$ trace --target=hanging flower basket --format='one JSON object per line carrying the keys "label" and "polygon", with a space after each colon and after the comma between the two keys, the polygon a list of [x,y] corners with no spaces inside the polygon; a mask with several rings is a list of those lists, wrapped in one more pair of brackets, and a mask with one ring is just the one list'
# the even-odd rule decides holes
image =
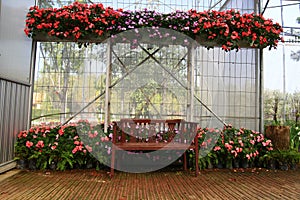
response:
{"label": "hanging flower basket", "polygon": [[[269,48],[269,49],[276,48],[279,40],[283,40],[279,35],[283,31],[281,26],[269,19],[265,19],[263,16],[252,13],[248,14],[242,14],[238,11],[234,10],[218,11],[213,10],[209,11],[199,12],[195,10],[183,11],[178,11],[167,14],[158,13],[154,11],[147,10],[137,11],[124,11],[121,9],[116,10],[110,7],[105,8],[102,4],[83,4],[76,2],[70,5],[59,8],[49,8],[45,9],[35,6],[30,8],[27,15],[25,32],[27,36],[37,41],[61,42],[68,41],[82,43],[99,43],[110,37],[129,30],[147,27],[154,28],[162,28],[174,30],[182,33],[196,40],[200,44],[209,48],[216,46],[221,46],[223,50],[227,51],[235,49],[237,50],[242,47]],[[152,39],[162,39],[158,37]]]}
{"label": "hanging flower basket", "polygon": [[79,38],[78,39],[73,36],[66,37],[64,38],[58,37],[54,35],[50,35],[44,32],[38,32],[32,38],[37,41],[42,42],[68,42],[87,43],[100,43],[109,38],[109,36],[104,34],[101,37],[90,34],[90,35],[83,36]]}

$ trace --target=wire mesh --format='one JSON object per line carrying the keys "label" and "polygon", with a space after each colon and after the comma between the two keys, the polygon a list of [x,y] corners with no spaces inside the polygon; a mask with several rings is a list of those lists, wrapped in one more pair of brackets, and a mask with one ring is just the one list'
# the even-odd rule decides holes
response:
{"label": "wire mesh", "polygon": [[[38,44],[37,58],[35,72],[33,103],[33,122],[37,123],[41,121],[64,121],[97,96],[105,91],[106,85],[107,57],[107,44],[103,43],[98,45],[92,44],[85,48],[79,49],[75,43],[50,43],[43,42]],[[225,121],[234,125],[257,129],[259,121],[258,102],[259,76],[258,65],[259,58],[256,49],[242,49],[238,52],[225,52],[218,47],[208,50],[203,47],[196,47],[195,52],[194,69],[194,95]],[[115,85],[111,90],[110,113],[111,120],[132,117],[171,118],[186,118],[187,107],[189,103],[187,99],[187,91],[152,59],[147,59],[141,67],[121,82]],[[235,0],[229,1],[186,1],[182,0],[178,1],[166,0],[162,1],[148,0],[135,1],[131,0],[119,0],[117,1],[101,1],[104,5],[131,10],[144,9],[154,9],[160,12],[171,12],[177,10],[187,10],[191,9],[204,10],[210,9],[222,10],[232,8],[238,9],[242,12],[253,12],[255,8],[254,1],[239,1]],[[141,44],[146,49],[151,53],[158,49],[154,56],[188,87],[188,49],[179,45],[171,45],[167,48],[157,45]],[[122,76],[141,61],[147,58],[147,54],[140,48],[132,49],[129,44],[115,44],[112,50],[112,83]],[[103,122],[105,111],[105,95],[103,95],[94,103],[73,119],[88,118]],[[199,122],[203,126],[218,126],[211,120],[215,117],[194,98],[193,120]],[[40,5],[47,6],[57,6],[70,3],[70,1],[40,1]],[[151,77],[161,77],[154,81],[147,78],[146,74],[151,74]],[[139,78],[143,76],[144,82],[138,82]],[[150,68],[154,65],[154,70]],[[100,1],[91,1],[96,3]]]}

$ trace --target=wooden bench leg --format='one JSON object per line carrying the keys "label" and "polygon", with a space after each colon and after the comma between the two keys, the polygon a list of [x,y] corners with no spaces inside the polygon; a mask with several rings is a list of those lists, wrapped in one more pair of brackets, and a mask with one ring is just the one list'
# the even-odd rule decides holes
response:
{"label": "wooden bench leg", "polygon": [[186,152],[184,152],[183,156],[184,162],[183,160],[184,167],[184,171],[187,171],[187,159]]}
{"label": "wooden bench leg", "polygon": [[199,163],[198,165],[199,155],[199,151],[197,147],[195,150],[195,172],[196,178],[198,176],[199,172],[199,165],[198,167]]}
{"label": "wooden bench leg", "polygon": [[113,177],[114,175],[114,169],[115,165],[114,167],[115,163],[115,149],[116,148],[112,147],[112,151],[111,154],[112,152],[111,159],[111,169],[110,176]]}

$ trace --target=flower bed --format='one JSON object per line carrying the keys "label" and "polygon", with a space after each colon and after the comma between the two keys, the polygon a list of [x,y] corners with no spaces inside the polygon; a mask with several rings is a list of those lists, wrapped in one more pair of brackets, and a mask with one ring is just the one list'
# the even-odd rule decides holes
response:
{"label": "flower bed", "polygon": [[[240,168],[246,168],[250,166],[263,166],[263,163],[259,163],[259,158],[263,156],[273,149],[271,140],[267,138],[261,133],[256,131],[243,128],[237,129],[231,126],[227,126],[221,132],[221,130],[209,128],[199,129],[198,134],[199,141],[200,147],[200,152],[203,151],[208,150],[207,156],[200,157],[200,168],[206,168],[210,166],[221,168]],[[208,147],[214,147],[211,149]]]}
{"label": "flower bed", "polygon": [[[28,37],[41,41],[72,41],[81,43],[102,42],[105,38],[116,35],[127,30],[149,27],[156,29],[163,28],[174,30],[180,32],[205,45],[209,42],[214,42],[206,47],[210,48],[213,46],[221,46],[223,50],[227,51],[240,48],[242,43],[249,47],[262,48],[269,47],[269,49],[276,48],[279,40],[282,40],[279,34],[283,31],[281,26],[270,19],[266,19],[262,16],[254,13],[246,14],[242,14],[237,10],[217,11],[212,10],[210,11],[199,12],[195,10],[183,11],[178,11],[167,14],[158,13],[150,10],[134,11],[123,11],[121,8],[116,10],[110,7],[105,8],[102,4],[83,4],[76,2],[70,5],[59,8],[49,8],[45,9],[35,6],[30,8],[27,15],[25,32]],[[168,35],[152,34],[151,38],[163,39],[171,37]]]}
{"label": "flower bed", "polygon": [[[38,126],[32,127],[28,130],[21,131],[18,135],[17,141],[15,147],[16,160],[31,164],[24,167],[32,169],[54,169],[61,170],[77,168],[103,167],[110,163],[110,157],[112,133],[112,127],[110,126],[107,135],[103,131],[103,124],[97,125],[92,125],[88,122],[82,120],[77,123],[71,123],[60,127],[53,124],[42,124]],[[264,137],[264,135],[255,131],[242,128],[238,129],[229,126],[221,130],[209,128],[199,129],[198,132],[200,155],[206,152],[205,156],[199,158],[199,162],[202,169],[210,166],[219,168],[221,164],[230,168],[234,161],[238,161],[240,167],[247,167],[242,165],[245,160],[247,164],[259,164],[263,167],[264,163],[259,163],[260,157],[267,157],[269,151],[272,151],[272,144],[270,140]],[[158,161],[165,158],[154,157]],[[166,159],[169,159],[169,155],[166,154]],[[162,137],[161,142],[166,141]],[[214,143],[213,137],[216,139]],[[140,142],[147,142],[147,140],[143,141]],[[195,152],[188,152],[192,154]]]}
{"label": "flower bed", "polygon": [[42,124],[38,126],[32,127],[28,130],[22,131],[19,133],[15,147],[15,158],[26,163],[29,162],[33,162],[33,166],[23,166],[25,167],[41,169],[51,168],[61,170],[76,168],[81,168],[91,167],[95,167],[95,165],[101,165],[97,161],[95,157],[90,154],[94,151],[97,152],[97,159],[102,162],[106,162],[111,148],[108,144],[111,136],[110,131],[104,136],[103,129],[103,125],[92,125],[86,121],[80,121],[77,123],[73,123],[63,126],[59,126]]}

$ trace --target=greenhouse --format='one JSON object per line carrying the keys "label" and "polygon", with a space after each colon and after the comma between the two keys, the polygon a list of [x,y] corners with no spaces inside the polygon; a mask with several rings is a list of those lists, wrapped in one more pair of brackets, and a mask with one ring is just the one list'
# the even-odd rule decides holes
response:
{"label": "greenhouse", "polygon": [[[207,0],[201,1],[195,0],[185,1],[157,0],[77,1],[43,0],[21,2],[1,0],[0,5],[1,12],[0,49],[1,68],[0,76],[0,173],[13,168],[35,170],[58,171],[99,169],[109,173],[111,180],[118,179],[122,176],[121,172],[137,173],[152,172],[171,166],[183,165],[184,171],[192,171],[198,178],[202,170],[211,169],[239,169],[268,168],[270,163],[268,157],[274,150],[295,150],[299,142],[295,141],[290,149],[290,139],[298,136],[281,136],[280,141],[267,131],[274,133],[275,129],[265,129],[264,100],[264,52],[276,50],[283,41],[284,29],[277,21],[263,16],[263,12],[268,6],[269,1]],[[295,168],[300,160],[299,153],[295,151],[293,164]]]}

